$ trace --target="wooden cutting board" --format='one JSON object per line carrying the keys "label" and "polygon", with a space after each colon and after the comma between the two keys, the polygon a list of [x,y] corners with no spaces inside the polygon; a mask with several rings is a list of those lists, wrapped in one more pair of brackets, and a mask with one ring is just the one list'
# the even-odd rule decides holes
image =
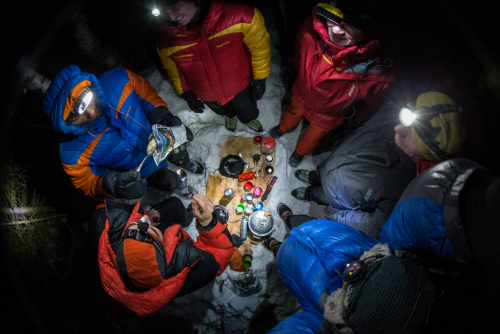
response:
{"label": "wooden cutting board", "polygon": [[[245,192],[243,187],[246,181],[240,182],[236,179],[234,179],[223,176],[217,171],[214,175],[209,172],[207,182],[207,196],[215,204],[220,204],[225,206],[229,212],[228,227],[231,234],[240,235],[241,221],[237,221],[243,216],[236,214],[236,206],[242,202],[242,196]],[[272,178],[273,174],[266,174],[265,171],[264,157],[262,155],[259,162],[255,167],[251,155],[258,154],[262,154],[260,145],[254,144],[253,137],[224,136],[223,141],[217,145],[220,150],[219,155],[221,159],[229,155],[236,155],[240,152],[249,165],[249,169],[245,169],[245,172],[257,172],[262,168],[259,176],[251,180],[254,185],[262,188],[262,194],[266,189],[268,181]],[[251,239],[251,234],[249,231],[247,240],[238,248],[241,253],[250,248],[252,244],[256,244],[261,241],[257,239]],[[234,194],[230,201],[224,196],[224,190],[228,188],[234,189]],[[275,151],[272,152],[273,160],[272,166],[274,167]],[[261,200],[261,196],[254,198],[254,202]],[[265,201],[264,207],[267,205]]]}

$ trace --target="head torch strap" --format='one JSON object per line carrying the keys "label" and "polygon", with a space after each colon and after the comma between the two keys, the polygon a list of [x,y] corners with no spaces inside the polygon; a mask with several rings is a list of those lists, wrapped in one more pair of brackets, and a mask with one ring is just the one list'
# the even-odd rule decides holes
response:
{"label": "head torch strap", "polygon": [[339,24],[343,21],[344,17],[344,13],[338,8],[334,6],[327,3],[318,3],[317,7],[316,8],[316,14],[324,17],[327,19]]}
{"label": "head torch strap", "polygon": [[163,246],[160,241],[150,235],[149,234],[142,231],[137,230],[133,230],[127,229],[129,230],[126,230],[121,240],[120,239],[120,243],[129,238],[134,238],[134,239],[142,242],[146,242],[154,245],[155,247],[160,253],[164,258],[165,256],[165,251]]}

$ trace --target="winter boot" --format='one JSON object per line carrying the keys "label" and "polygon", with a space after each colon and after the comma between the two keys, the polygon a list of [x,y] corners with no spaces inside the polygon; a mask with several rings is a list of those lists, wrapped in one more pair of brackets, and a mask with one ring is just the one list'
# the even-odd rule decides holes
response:
{"label": "winter boot", "polygon": [[278,124],[277,126],[275,126],[269,130],[269,135],[276,139],[277,139],[283,136],[284,134],[284,133],[280,128]]}
{"label": "winter boot", "polygon": [[196,174],[203,174],[205,169],[202,163],[194,160],[190,160],[183,168],[188,172]]}
{"label": "winter boot", "polygon": [[174,191],[181,196],[186,197],[184,198],[189,198],[190,196],[189,187],[187,183],[185,182],[180,182],[178,188]]}
{"label": "winter boot", "polygon": [[297,127],[298,126],[294,126],[290,128],[285,131],[281,131],[280,126],[278,125],[269,130],[269,135],[276,139],[280,138],[284,134],[293,132]]}
{"label": "winter boot", "polygon": [[278,241],[274,238],[272,237],[268,237],[264,239],[261,242],[264,247],[265,248],[271,251],[273,251],[273,248],[282,244],[283,243]]}
{"label": "winter boot", "polygon": [[287,217],[293,215],[292,211],[291,210],[286,204],[282,203],[280,203],[277,207],[277,211],[279,215],[285,223],[286,225],[289,229],[290,230],[291,228],[288,221],[287,222]]}
{"label": "winter boot", "polygon": [[254,131],[257,132],[262,132],[263,130],[261,123],[257,120],[253,120],[248,123],[242,123],[244,124]]}
{"label": "winter boot", "polygon": [[300,187],[302,188],[298,188],[291,191],[291,195],[296,198],[300,200],[311,201],[311,199],[308,195],[306,189],[308,188],[306,188]]}
{"label": "winter boot", "polygon": [[298,169],[294,171],[294,176],[301,181],[302,181],[306,183],[310,184],[309,178],[310,172],[311,171],[300,169]]}
{"label": "winter boot", "polygon": [[304,157],[298,154],[297,151],[294,151],[292,155],[291,155],[289,159],[289,163],[291,167],[296,167],[300,164]]}
{"label": "winter boot", "polygon": [[227,117],[225,117],[225,126],[230,132],[234,132],[236,128],[237,124],[237,116],[235,116],[231,118]]}

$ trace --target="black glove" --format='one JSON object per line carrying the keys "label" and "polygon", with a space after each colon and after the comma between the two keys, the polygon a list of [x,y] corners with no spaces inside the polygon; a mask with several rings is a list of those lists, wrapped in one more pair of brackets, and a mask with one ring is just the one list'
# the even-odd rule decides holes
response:
{"label": "black glove", "polygon": [[187,102],[189,107],[193,112],[198,113],[203,113],[204,111],[204,103],[196,97],[192,91],[189,90],[181,94],[181,97]]}
{"label": "black glove", "polygon": [[144,194],[146,190],[147,186],[147,181],[140,178],[139,173],[134,170],[120,173],[115,171],[111,171],[106,174],[103,180],[103,187],[105,192],[117,198],[130,199],[136,199],[141,198]]}
{"label": "black glove", "polygon": [[263,80],[252,80],[252,98],[255,102],[256,101],[260,100],[263,96],[265,92],[266,88],[266,79],[261,79]]}
{"label": "black glove", "polygon": [[182,122],[179,117],[173,115],[166,107],[162,106],[161,106],[154,109],[147,115],[148,119],[151,124],[159,124],[167,126],[178,126],[182,124]]}
{"label": "black glove", "polygon": [[191,130],[186,126],[185,125],[186,131],[186,133],[188,141],[190,141],[191,142],[194,138],[194,136]]}

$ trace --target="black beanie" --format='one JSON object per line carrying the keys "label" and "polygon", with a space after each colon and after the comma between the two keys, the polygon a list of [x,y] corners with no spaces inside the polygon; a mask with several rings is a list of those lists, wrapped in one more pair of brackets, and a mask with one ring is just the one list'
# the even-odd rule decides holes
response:
{"label": "black beanie", "polygon": [[433,302],[437,301],[437,290],[428,273],[420,267],[410,262],[394,256],[387,256],[381,260],[373,262],[367,270],[364,278],[352,286],[348,300],[348,304],[344,314],[344,319],[355,334],[368,333],[382,333],[386,334],[397,333],[420,333],[426,324]]}

